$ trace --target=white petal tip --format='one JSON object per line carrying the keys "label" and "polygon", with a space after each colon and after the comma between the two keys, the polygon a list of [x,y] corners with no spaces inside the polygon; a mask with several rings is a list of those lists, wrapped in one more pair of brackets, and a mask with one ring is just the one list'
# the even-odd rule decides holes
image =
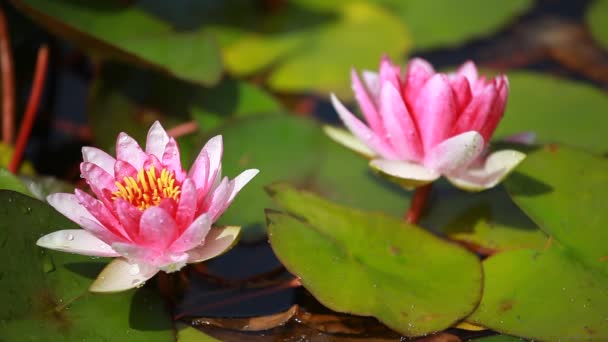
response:
{"label": "white petal tip", "polygon": [[106,293],[119,292],[142,286],[144,285],[146,281],[156,274],[159,270],[158,269],[148,265],[134,263],[130,263],[122,258],[117,258],[108,264],[102,271],[97,278],[89,288],[89,292],[102,293]]}
{"label": "white petal tip", "polygon": [[399,184],[407,189],[412,189],[432,182],[439,178],[440,174],[432,170],[426,168],[418,164],[408,162],[379,159],[370,160],[370,167],[388,179]]}
{"label": "white petal tip", "polygon": [[330,138],[336,142],[368,158],[374,157],[375,153],[371,149],[364,144],[356,137],[349,132],[343,129],[336,128],[328,125],[324,125],[323,128],[324,133]]}
{"label": "white petal tip", "polygon": [[487,158],[483,167],[479,168],[464,170],[458,173],[447,175],[448,180],[454,185],[459,188],[466,191],[476,192],[486,190],[494,187],[504,180],[526,157],[524,153],[513,150],[502,150],[493,153]]}
{"label": "white petal tip", "polygon": [[235,226],[227,226],[225,227],[213,227],[206,237],[204,243],[200,246],[189,251],[188,250],[189,257],[188,262],[191,263],[201,262],[216,257],[225,253],[237,244],[240,236],[241,227]]}

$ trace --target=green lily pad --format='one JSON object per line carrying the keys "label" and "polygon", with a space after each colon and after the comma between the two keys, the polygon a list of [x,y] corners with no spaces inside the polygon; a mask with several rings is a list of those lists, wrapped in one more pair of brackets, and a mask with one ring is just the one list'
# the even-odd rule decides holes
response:
{"label": "green lily pad", "polygon": [[[90,49],[101,56],[128,61],[138,65],[143,65],[164,71],[178,78],[206,85],[212,85],[219,81],[222,69],[220,53],[214,38],[200,26],[195,29],[185,29],[178,27],[155,11],[163,3],[156,1],[138,1],[126,3],[112,2],[104,2],[94,3],[64,0],[51,1],[39,0],[13,0],[14,5],[29,16],[36,22],[53,32],[72,41],[82,47]],[[185,7],[182,15],[177,21],[194,9]],[[197,8],[200,12],[205,9]]]}
{"label": "green lily pad", "polygon": [[478,309],[469,319],[477,323],[508,334],[543,340],[573,340],[580,339],[603,340],[608,339],[608,254],[606,224],[608,217],[603,201],[608,191],[608,160],[561,146],[553,146],[530,154],[512,177],[507,180],[506,186],[515,201],[553,240],[551,247],[544,251],[521,250],[501,253],[484,261],[484,293]]}
{"label": "green lily pad", "polygon": [[30,192],[23,182],[16,176],[4,168],[0,168],[0,189],[5,190],[10,190],[18,192],[27,195],[31,196]]}
{"label": "green lily pad", "polygon": [[169,315],[164,309],[164,303],[155,292],[145,288],[113,295],[97,295],[88,293],[88,287],[105,262],[101,259],[45,250],[35,245],[36,240],[44,234],[60,229],[75,228],[75,224],[65,218],[49,206],[37,200],[14,192],[2,190],[0,194],[0,255],[3,261],[0,267],[0,299],[2,306],[0,310],[0,340],[7,341],[33,340],[38,341],[126,340],[131,341],[172,341],[173,337]]}
{"label": "green lily pad", "polygon": [[604,0],[594,0],[588,7],[586,15],[586,19],[590,30],[594,38],[606,48],[608,48],[608,1]]}
{"label": "green lily pad", "polygon": [[[319,125],[310,120],[292,116],[261,116],[237,121],[222,128],[220,132],[223,136],[224,143],[223,170],[226,175],[233,177],[246,168],[259,168],[260,172],[239,194],[234,202],[218,222],[222,224],[234,224],[243,226],[244,240],[259,238],[264,232],[264,208],[272,207],[272,202],[264,195],[263,187],[274,182],[283,181],[317,192],[340,203],[363,209],[380,210],[400,217],[410,203],[407,193],[374,175],[370,171],[366,160],[336,144],[324,135]],[[197,138],[199,147],[206,139]]]}
{"label": "green lily pad", "polygon": [[401,16],[411,32],[414,45],[417,49],[424,49],[439,48],[447,46],[455,46],[472,39],[481,38],[497,31],[530,8],[534,1],[529,0],[522,0],[498,2],[494,3],[490,7],[484,0],[467,0],[461,1],[439,0],[410,0],[406,1],[396,0],[378,0],[383,3],[395,13]]}
{"label": "green lily pad", "polygon": [[442,330],[463,318],[475,308],[480,296],[482,275],[479,261],[475,255],[456,245],[441,240],[424,230],[393,217],[378,213],[365,212],[337,205],[307,192],[301,192],[284,184],[277,184],[268,189],[275,201],[285,209],[288,213],[268,212],[267,216],[270,242],[276,254],[289,271],[300,277],[303,285],[322,303],[333,310],[355,314],[375,317],[391,328],[408,336],[418,336]]}
{"label": "green lily pad", "polygon": [[472,341],[481,342],[519,342],[526,341],[522,339],[517,337],[505,335],[494,335],[496,336],[492,336],[484,337],[472,340]]}
{"label": "green lily pad", "polygon": [[605,139],[605,127],[608,127],[608,97],[605,93],[590,85],[558,78],[553,76],[523,72],[508,73],[510,84],[510,92],[506,112],[495,134],[495,139],[526,131],[536,132],[538,141],[542,143],[561,143],[585,149],[597,153],[603,153],[608,151],[608,139]]}
{"label": "green lily pad", "polygon": [[318,6],[304,2],[293,3],[287,5],[266,22],[272,29],[261,32],[242,32],[242,37],[222,46],[227,68],[236,75],[246,75],[264,68],[271,68],[268,83],[275,90],[291,92],[313,91],[320,94],[335,92],[342,98],[352,98],[350,87],[350,67],[376,69],[381,56],[385,53],[395,58],[403,55],[408,51],[410,44],[406,29],[401,21],[383,8],[367,2],[341,2],[339,6]]}
{"label": "green lily pad", "polygon": [[451,238],[485,250],[489,253],[522,248],[541,249],[547,244],[547,235],[543,232],[514,204],[502,186],[478,193],[471,193],[465,192],[443,182],[435,183],[433,195],[427,205],[427,209],[420,223],[423,226],[446,235]]}

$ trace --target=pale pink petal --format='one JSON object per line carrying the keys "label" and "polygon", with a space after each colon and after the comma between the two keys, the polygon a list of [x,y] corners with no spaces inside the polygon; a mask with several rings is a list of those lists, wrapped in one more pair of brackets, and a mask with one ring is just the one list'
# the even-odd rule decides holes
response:
{"label": "pale pink petal", "polygon": [[232,203],[236,195],[240,192],[243,187],[247,184],[259,173],[259,169],[249,169],[242,172],[236,177],[231,181],[234,185],[230,194],[229,199],[229,203]]}
{"label": "pale pink petal", "polygon": [[176,221],[177,225],[181,228],[188,224],[193,220],[196,213],[197,199],[197,193],[196,186],[193,180],[187,177],[183,183],[182,182],[181,192],[176,214]]}
{"label": "pale pink petal", "polygon": [[363,70],[362,73],[363,80],[368,91],[373,101],[377,102],[379,98],[380,90],[379,76],[377,72],[367,70]]}
{"label": "pale pink petal", "polygon": [[39,238],[36,243],[38,246],[54,250],[89,256],[110,257],[114,257],[119,255],[110,246],[86,230],[80,229],[71,229],[67,230],[62,230],[51,233]]}
{"label": "pale pink petal", "polygon": [[240,233],[240,227],[232,226],[225,227],[213,227],[206,236],[203,244],[188,251],[188,263],[193,263],[205,261],[220,255],[232,248],[238,241]]}
{"label": "pale pink petal", "polygon": [[169,141],[166,145],[165,151],[162,157],[162,163],[168,170],[173,172],[177,181],[182,182],[185,175],[183,171],[181,166],[180,153],[178,145],[176,141],[171,137]]}
{"label": "pale pink petal", "polygon": [[139,233],[139,223],[142,215],[142,211],[129,202],[121,198],[117,198],[114,202],[114,208],[117,216],[120,223],[126,231],[129,236],[137,236]]}
{"label": "pale pink petal", "polygon": [[420,91],[424,85],[435,73],[435,72],[431,64],[420,58],[413,58],[408,64],[408,65],[405,77],[405,85],[404,94],[407,104],[412,108]]}
{"label": "pale pink petal", "polygon": [[185,252],[201,244],[204,240],[211,227],[212,222],[210,214],[202,214],[194,220],[186,230],[182,234],[182,235],[171,244],[168,249],[172,253],[176,253]]}
{"label": "pale pink petal", "polygon": [[486,120],[484,124],[480,130],[480,132],[486,141],[490,140],[504,113],[509,90],[508,86],[508,82],[507,77],[503,75],[496,78],[495,82],[498,94],[495,100]]}
{"label": "pale pink petal", "polygon": [[382,124],[382,121],[379,115],[376,102],[370,95],[368,91],[362,83],[356,71],[353,68],[351,72],[352,85],[356,98],[358,102],[362,112],[367,122],[373,131],[381,135],[384,133],[384,128]]}
{"label": "pale pink petal", "polygon": [[398,90],[394,86],[389,83],[385,83],[382,87],[381,94],[381,114],[387,137],[393,147],[393,150],[397,152],[400,160],[419,161],[422,159],[422,146],[418,131],[406,106]]}
{"label": "pale pink petal", "polygon": [[[453,129],[453,135],[457,135],[469,131],[476,131],[481,133],[482,128],[484,127],[495,102],[497,94],[497,90],[493,85],[489,85],[481,92],[475,95],[469,104],[457,119],[456,124]],[[489,137],[482,134],[484,140],[489,141]]]}
{"label": "pale pink petal", "polygon": [[143,169],[148,170],[153,167],[154,167],[157,173],[155,174],[159,175],[163,168],[163,166],[160,160],[154,155],[150,154],[151,155],[148,155],[143,164]]}
{"label": "pale pink petal", "polygon": [[400,76],[401,72],[399,67],[395,66],[387,55],[384,55],[381,60],[380,64],[379,73],[379,85],[381,90],[385,83],[389,83],[393,85],[397,89],[401,90],[401,85]]}
{"label": "pale pink petal", "polygon": [[118,160],[115,164],[114,172],[115,178],[115,180],[121,182],[123,181],[125,177],[132,177],[137,180],[137,175],[138,171],[128,162],[120,160]]}
{"label": "pale pink petal", "polygon": [[[123,257],[128,260],[135,263],[143,263],[155,266],[161,266],[156,262],[160,259],[163,259],[164,250],[159,250],[150,248],[146,246],[125,242],[118,242],[110,244],[112,248]],[[159,260],[162,262],[163,260]]]}
{"label": "pale pink petal", "polygon": [[148,131],[146,143],[146,153],[155,155],[157,158],[162,159],[164,154],[166,145],[169,141],[169,137],[159,121],[155,121]]}
{"label": "pale pink petal", "polygon": [[436,171],[440,173],[446,173],[464,168],[473,162],[480,154],[483,150],[485,143],[482,136],[477,132],[473,131],[469,131],[448,139],[440,143],[425,155],[424,165],[428,168]]}
{"label": "pale pink petal", "polygon": [[469,60],[462,64],[456,72],[456,75],[463,76],[464,76],[468,79],[471,84],[475,84],[477,82],[478,78],[478,72],[474,62],[473,62]]}
{"label": "pale pink petal", "polygon": [[327,125],[323,126],[324,133],[333,140],[352,150],[357,153],[358,153],[367,158],[371,158],[376,154],[368,146],[364,144],[356,137],[346,130]]}
{"label": "pale pink petal", "polygon": [[100,224],[117,236],[130,241],[131,238],[124,228],[109,209],[98,200],[92,197],[86,193],[78,189],[75,189],[75,195],[81,205],[83,205],[96,219]]}
{"label": "pale pink petal", "polygon": [[154,249],[161,250],[165,248],[176,238],[177,230],[177,225],[174,219],[162,208],[152,206],[145,210],[142,214],[139,225],[140,229],[136,244],[146,246]]}
{"label": "pale pink petal", "polygon": [[126,290],[143,285],[146,281],[154,276],[160,270],[153,266],[145,264],[133,264],[122,258],[116,258],[105,267],[90,287],[88,291],[95,292],[117,292]]}
{"label": "pale pink petal", "polygon": [[206,186],[209,175],[209,171],[210,164],[207,152],[203,149],[199,154],[196,159],[191,168],[188,174],[188,178],[192,179],[195,183],[196,187],[204,190]]}
{"label": "pale pink petal", "polygon": [[449,137],[458,113],[453,92],[445,75],[443,74],[436,74],[423,86],[415,103],[414,110],[415,120],[418,126],[425,153],[427,153],[437,144]]}
{"label": "pale pink petal", "polygon": [[472,95],[469,82],[466,77],[461,75],[457,75],[452,79],[450,80],[450,84],[454,92],[455,96],[456,103],[458,110],[458,112],[462,112],[467,106],[472,99]]}
{"label": "pale pink petal", "polygon": [[62,193],[55,193],[50,195],[46,198],[48,203],[58,211],[72,221],[80,225],[81,225],[81,219],[86,218],[92,220],[97,221],[93,215],[83,206],[81,205],[79,201],[74,194]]}
{"label": "pale pink petal", "polygon": [[104,195],[100,193],[103,189],[107,189],[113,192],[117,190],[115,183],[115,178],[110,174],[100,167],[94,164],[87,162],[83,162],[80,166],[81,171],[82,175],[87,182],[96,193],[99,197]]}
{"label": "pale pink petal", "polygon": [[379,172],[384,176],[391,179],[404,187],[409,189],[424,185],[432,182],[440,177],[439,173],[424,167],[416,163],[407,162],[382,159],[375,159],[370,162],[370,167]]}
{"label": "pale pink petal", "polygon": [[205,202],[201,208],[205,208],[205,212],[210,216],[212,222],[215,222],[228,206],[232,194],[235,186],[235,182],[229,182],[226,176],[214,191],[205,201]]}
{"label": "pale pink petal", "polygon": [[147,155],[143,151],[137,142],[131,137],[127,133],[121,132],[118,137],[116,143],[116,149],[117,159],[129,162],[135,169],[141,169],[145,160],[147,159]]}
{"label": "pale pink petal", "polygon": [[85,230],[89,232],[110,246],[114,243],[119,242],[123,242],[130,241],[123,237],[116,234],[112,231],[103,226],[95,219],[90,219],[82,217],[79,224]]}
{"label": "pale pink petal", "polygon": [[206,152],[209,159],[209,172],[206,185],[205,187],[208,192],[211,186],[216,179],[218,175],[219,171],[221,167],[221,160],[223,152],[223,142],[222,137],[223,136],[219,135],[212,138],[207,142],[203,148]]}
{"label": "pale pink petal", "polygon": [[371,149],[375,151],[378,154],[388,159],[398,159],[398,156],[389,145],[385,143],[383,137],[380,137],[358,119],[336,98],[334,94],[331,94],[331,100],[334,107],[346,127],[359,139]]}
{"label": "pale pink petal", "polygon": [[111,175],[113,175],[114,169],[114,164],[117,160],[111,156],[104,151],[97,148],[84,146],[82,149],[83,161],[95,164],[102,168],[104,170]]}
{"label": "pale pink petal", "polygon": [[454,185],[464,190],[471,191],[479,191],[491,188],[497,185],[525,159],[525,154],[514,150],[502,150],[491,154],[486,160],[482,168],[473,168],[461,170],[457,172],[448,174],[447,177]]}

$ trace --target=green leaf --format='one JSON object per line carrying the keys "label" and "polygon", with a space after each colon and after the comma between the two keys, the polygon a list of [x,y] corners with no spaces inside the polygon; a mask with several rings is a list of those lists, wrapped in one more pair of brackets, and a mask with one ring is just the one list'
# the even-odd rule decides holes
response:
{"label": "green leaf", "polygon": [[608,0],[594,0],[588,7],[586,14],[586,19],[589,28],[594,38],[606,48],[608,48]]}
{"label": "green leaf", "polygon": [[441,240],[424,230],[384,214],[364,212],[334,204],[307,192],[300,192],[284,184],[279,184],[268,188],[271,195],[289,214],[269,212],[267,216],[270,242],[276,255],[291,272],[300,277],[303,285],[322,303],[333,310],[375,317],[391,328],[409,336],[418,336],[442,330],[463,318],[475,308],[480,296],[482,275],[479,261],[476,256],[458,246]]}
{"label": "green leaf", "polygon": [[506,112],[495,134],[495,139],[526,131],[535,132],[540,143],[561,143],[586,149],[596,153],[603,153],[608,151],[608,140],[604,136],[605,131],[604,127],[608,127],[608,98],[605,93],[587,84],[565,80],[553,76],[523,72],[508,73],[510,84],[510,92]]}
{"label": "green leaf", "polygon": [[490,7],[485,0],[463,0],[459,1],[443,0],[379,0],[395,13],[401,16],[411,32],[414,45],[417,49],[428,49],[448,46],[452,47],[473,39],[480,38],[497,31],[531,7],[534,1],[528,0],[504,1],[494,3]]}
{"label": "green leaf", "polygon": [[[117,2],[108,2],[92,3],[64,0],[51,1],[39,0],[13,0],[15,6],[51,31],[101,55],[159,69],[181,79],[208,85],[212,85],[219,81],[222,69],[220,53],[215,40],[200,25],[195,28],[182,29],[164,14],[162,1],[137,1],[124,4]],[[205,11],[199,6],[180,7],[186,13],[173,19],[178,22],[190,11]]]}
{"label": "green leaf", "polygon": [[212,342],[221,341],[214,338],[191,326],[181,323],[177,323],[177,342]]}
{"label": "green leaf", "polygon": [[[263,187],[277,181],[287,181],[299,187],[315,191],[340,203],[363,209],[381,210],[399,216],[405,211],[409,202],[407,194],[400,189],[384,181],[371,173],[366,160],[335,143],[325,136],[320,127],[314,121],[292,116],[261,116],[240,120],[222,128],[221,132],[224,142],[224,150],[222,166],[224,174],[232,178],[246,168],[258,168],[260,172],[239,194],[234,202],[220,220],[220,224],[229,225],[233,224],[243,226],[243,239],[248,240],[259,237],[264,233],[264,208],[272,207],[272,202],[264,194]],[[197,138],[196,146],[202,146],[207,139]]]}
{"label": "green leaf", "polygon": [[100,259],[41,249],[35,245],[36,240],[44,234],[61,229],[74,228],[76,225],[42,202],[14,192],[2,190],[0,194],[0,257],[3,261],[0,267],[0,318],[2,326],[0,330],[0,340],[7,341],[33,340],[40,341],[124,340],[133,341],[168,341],[173,340],[169,315],[164,310],[164,303],[154,292],[144,288],[123,293],[108,295],[96,295],[88,293],[87,288],[105,263]]}
{"label": "green leaf", "polygon": [[549,340],[570,340],[581,339],[604,340],[608,338],[608,252],[606,223],[608,216],[603,203],[608,190],[608,160],[561,146],[553,146],[530,154],[514,175],[505,183],[515,202],[554,240],[551,247],[544,251],[523,250],[501,253],[484,261],[484,293],[479,308],[469,319],[500,332],[534,339]]}
{"label": "green leaf", "polygon": [[420,225],[442,233],[453,239],[494,252],[523,248],[541,249],[547,244],[547,236],[510,200],[503,187],[499,187],[478,193],[465,192],[443,182],[436,182],[434,188],[434,194],[428,204]]}
{"label": "green leaf", "polygon": [[472,340],[472,341],[481,342],[520,342],[525,341],[520,338],[506,335],[494,335],[496,336],[492,336],[484,337]]}
{"label": "green leaf", "polygon": [[410,45],[408,36],[403,24],[389,12],[371,3],[361,2],[341,2],[339,6],[328,6],[324,8],[303,2],[291,4],[271,18],[267,18],[267,24],[274,29],[267,32],[259,33],[244,32],[241,37],[223,47],[227,68],[237,75],[245,75],[261,69],[272,66],[268,82],[271,87],[277,90],[291,92],[313,91],[324,95],[333,91],[343,98],[352,98],[350,87],[350,67],[376,69],[380,58],[385,53],[396,58],[406,53]]}
{"label": "green leaf", "polygon": [[4,168],[0,168],[0,189],[5,190],[10,190],[18,192],[27,195],[31,196],[30,192],[23,182],[16,176]]}

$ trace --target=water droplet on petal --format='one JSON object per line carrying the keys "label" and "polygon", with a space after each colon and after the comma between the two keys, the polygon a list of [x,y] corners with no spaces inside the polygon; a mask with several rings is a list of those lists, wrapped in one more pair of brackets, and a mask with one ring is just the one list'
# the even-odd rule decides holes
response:
{"label": "water droplet on petal", "polygon": [[132,264],[129,270],[129,273],[132,275],[136,275],[140,273],[139,265],[135,264],[133,266]]}
{"label": "water droplet on petal", "polygon": [[72,234],[68,234],[67,239],[67,240],[72,241],[74,240],[74,235]]}

